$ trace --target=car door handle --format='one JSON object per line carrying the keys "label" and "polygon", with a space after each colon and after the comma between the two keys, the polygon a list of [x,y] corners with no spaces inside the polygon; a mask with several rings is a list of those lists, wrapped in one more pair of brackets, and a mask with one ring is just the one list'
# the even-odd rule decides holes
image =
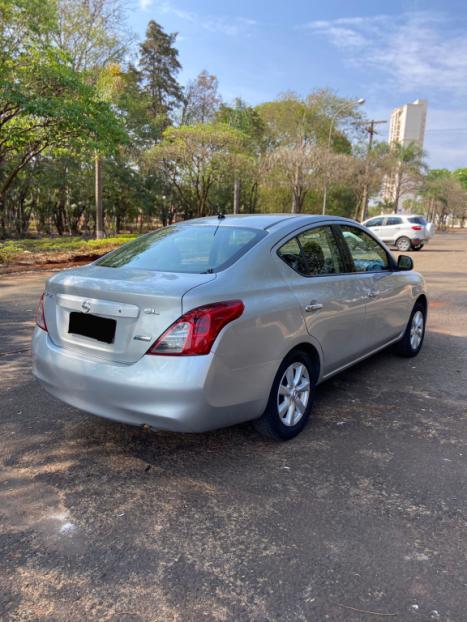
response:
{"label": "car door handle", "polygon": [[308,303],[305,307],[305,311],[308,312],[310,312],[318,310],[322,308],[323,308],[323,304],[319,303],[315,303],[313,302],[309,304]]}

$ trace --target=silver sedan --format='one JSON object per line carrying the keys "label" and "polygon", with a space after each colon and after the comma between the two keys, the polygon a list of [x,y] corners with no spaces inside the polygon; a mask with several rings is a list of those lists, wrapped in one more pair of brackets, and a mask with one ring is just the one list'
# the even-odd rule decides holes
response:
{"label": "silver sedan", "polygon": [[109,419],[159,429],[186,432],[200,432],[251,420],[264,435],[280,440],[293,438],[304,428],[311,413],[317,385],[342,370],[394,343],[401,356],[416,356],[423,344],[427,311],[427,297],[423,277],[413,270],[412,258],[401,255],[397,262],[384,244],[358,223],[343,218],[302,215],[260,215],[208,217],[181,223],[144,235],[85,267],[64,271],[51,277],[38,304],[33,344],[33,373],[51,394],[78,408]]}

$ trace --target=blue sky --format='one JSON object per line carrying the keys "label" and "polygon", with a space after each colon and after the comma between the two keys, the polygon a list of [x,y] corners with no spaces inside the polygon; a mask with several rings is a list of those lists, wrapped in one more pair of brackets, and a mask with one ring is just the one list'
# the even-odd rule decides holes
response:
{"label": "blue sky", "polygon": [[[132,30],[142,39],[148,19],[155,19],[169,32],[178,32],[177,44],[183,69],[180,79],[183,84],[204,69],[217,75],[224,100],[229,101],[238,95],[253,105],[274,98],[281,92],[291,90],[303,95],[316,88],[328,87],[346,97],[365,97],[364,111],[370,118],[387,119],[393,107],[421,98],[428,99],[428,114],[425,146],[431,166],[453,168],[467,165],[467,6],[464,0],[426,1],[410,0],[323,0],[319,2],[312,0],[233,0],[196,2],[188,0],[135,0],[130,17]],[[383,128],[381,138],[386,138],[387,130]]]}

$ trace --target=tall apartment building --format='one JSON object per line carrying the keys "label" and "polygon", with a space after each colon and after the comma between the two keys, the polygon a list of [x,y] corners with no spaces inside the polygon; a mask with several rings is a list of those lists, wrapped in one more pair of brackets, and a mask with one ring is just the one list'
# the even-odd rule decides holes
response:
{"label": "tall apartment building", "polygon": [[[427,100],[417,99],[412,103],[406,104],[393,110],[390,120],[389,133],[389,144],[398,143],[405,145],[414,142],[423,149],[427,111]],[[393,176],[385,179],[384,188],[384,200],[390,202],[395,201],[395,188],[396,180]]]}

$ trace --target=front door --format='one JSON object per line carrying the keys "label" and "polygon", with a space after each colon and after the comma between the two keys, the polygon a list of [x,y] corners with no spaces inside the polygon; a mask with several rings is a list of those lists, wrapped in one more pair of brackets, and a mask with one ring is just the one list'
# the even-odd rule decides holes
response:
{"label": "front door", "polygon": [[[410,286],[406,279],[401,279],[385,248],[376,240],[363,230],[357,227],[349,225],[338,225],[341,231],[351,257],[355,277],[364,274],[370,277],[366,309],[366,316],[371,349],[375,349],[397,337],[403,329],[408,319],[408,305],[411,298],[407,290]],[[355,243],[356,236],[360,239],[360,244]]]}
{"label": "front door", "polygon": [[373,234],[382,239],[381,237],[383,230],[384,217],[376,217],[371,219],[365,223],[365,226],[371,230]]}

